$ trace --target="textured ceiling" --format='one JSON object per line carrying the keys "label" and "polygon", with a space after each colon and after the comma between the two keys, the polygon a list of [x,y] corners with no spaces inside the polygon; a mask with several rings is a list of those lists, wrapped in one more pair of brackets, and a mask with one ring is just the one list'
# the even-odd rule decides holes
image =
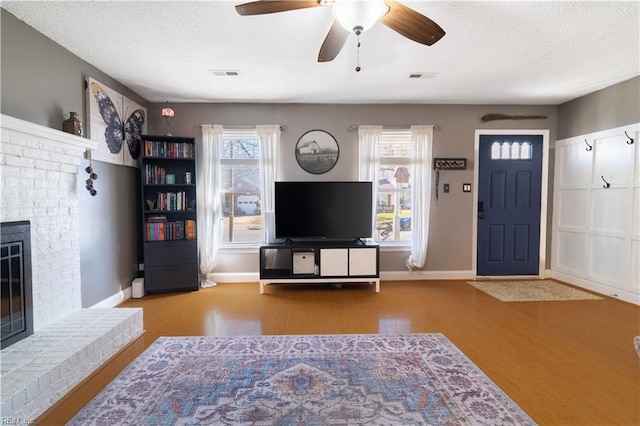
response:
{"label": "textured ceiling", "polygon": [[[2,1],[1,6],[21,20],[152,102],[274,102],[319,103],[540,104],[558,104],[640,75],[640,2],[584,1],[402,1],[408,6],[436,21],[446,32],[444,38],[431,47],[416,44],[379,23],[361,36],[360,60],[361,72],[356,72],[356,37],[350,36],[345,47],[333,62],[317,63],[318,51],[333,21],[330,7],[314,8],[260,16],[239,16],[233,7],[243,2],[217,1],[96,1],[68,2]],[[239,70],[239,77],[217,76],[211,70]],[[408,79],[409,74],[415,72],[436,73],[436,78]]]}

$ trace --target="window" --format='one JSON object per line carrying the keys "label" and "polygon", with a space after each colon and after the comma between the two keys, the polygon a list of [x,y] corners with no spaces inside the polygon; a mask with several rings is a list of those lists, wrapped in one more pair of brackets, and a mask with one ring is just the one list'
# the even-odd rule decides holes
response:
{"label": "window", "polygon": [[261,212],[262,188],[260,174],[260,163],[261,153],[259,140],[255,129],[240,130],[224,129],[222,142],[219,154],[221,165],[221,189],[220,193],[222,209],[222,243],[253,243],[262,241],[262,227]]}
{"label": "window", "polygon": [[378,150],[380,157],[380,163],[378,171],[378,179],[376,211],[376,219],[374,239],[378,241],[411,241],[412,208],[411,191],[412,181],[411,158],[411,136],[410,129],[404,130],[383,130],[379,143]]}
{"label": "window", "polygon": [[431,200],[431,172],[433,136],[434,125],[411,125],[408,130],[390,130],[378,125],[358,126],[358,179],[362,181],[371,181],[375,183],[372,207],[372,213],[375,217],[375,226],[374,239],[381,242],[392,241],[392,245],[411,246],[410,254],[405,263],[409,270],[424,267],[428,246],[429,223]]}
{"label": "window", "polygon": [[491,146],[491,159],[498,160],[532,160],[532,146],[530,141],[522,141],[524,142],[516,141],[512,142],[506,141],[502,142],[494,141]]}

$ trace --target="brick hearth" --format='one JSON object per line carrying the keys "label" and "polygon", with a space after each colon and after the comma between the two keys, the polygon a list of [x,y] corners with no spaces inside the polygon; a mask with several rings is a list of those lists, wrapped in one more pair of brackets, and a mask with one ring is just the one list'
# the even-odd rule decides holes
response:
{"label": "brick hearth", "polygon": [[1,402],[0,409],[2,419],[11,418],[26,424],[41,414],[133,340],[143,333],[142,308],[129,308],[125,309],[81,309],[45,327],[35,334],[12,345],[2,351],[0,367],[2,379],[0,395]]}

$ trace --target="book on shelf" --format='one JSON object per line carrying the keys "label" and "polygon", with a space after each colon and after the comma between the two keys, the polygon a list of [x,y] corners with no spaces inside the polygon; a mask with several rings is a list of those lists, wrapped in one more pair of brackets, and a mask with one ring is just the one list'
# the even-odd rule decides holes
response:
{"label": "book on shelf", "polygon": [[144,156],[147,157],[174,158],[183,158],[190,159],[194,157],[194,147],[193,143],[179,142],[157,141],[145,140],[144,147]]}
{"label": "book on shelf", "polygon": [[191,240],[196,238],[196,224],[195,220],[187,220],[185,221],[186,233],[186,239],[187,239]]}
{"label": "book on shelf", "polygon": [[158,192],[156,205],[158,210],[164,211],[171,210],[187,210],[189,205],[187,195],[185,191],[178,192]]}
{"label": "book on shelf", "polygon": [[145,167],[145,184],[165,184],[166,174],[166,170],[161,167],[156,165],[146,164]]}
{"label": "book on shelf", "polygon": [[167,217],[163,215],[159,215],[157,216],[151,216],[147,218],[147,222],[157,223],[158,222],[167,222]]}
{"label": "book on shelf", "polygon": [[189,226],[194,230],[189,232],[190,228],[186,226],[185,221],[163,222],[151,222],[147,221],[145,230],[146,234],[146,241],[169,241],[174,240],[195,239],[195,221],[191,220],[186,222],[194,222]]}

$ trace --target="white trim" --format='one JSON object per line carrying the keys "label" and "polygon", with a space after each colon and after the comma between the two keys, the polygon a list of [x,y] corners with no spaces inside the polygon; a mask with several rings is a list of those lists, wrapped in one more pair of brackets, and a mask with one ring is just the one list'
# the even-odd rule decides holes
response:
{"label": "white trim", "polygon": [[599,283],[586,279],[578,277],[557,271],[551,271],[551,277],[560,281],[581,287],[585,289],[593,291],[603,295],[622,300],[635,305],[640,305],[640,295],[618,288]]}
{"label": "white trim", "polygon": [[55,129],[16,118],[8,115],[0,114],[0,122],[2,130],[9,130],[32,137],[36,137],[59,143],[63,143],[70,147],[77,148],[81,150],[95,150],[98,144],[94,141]]}
{"label": "white trim", "polygon": [[91,306],[90,309],[97,308],[111,308],[115,307],[124,301],[132,297],[132,287],[128,287],[123,290],[121,290],[109,297]]}
{"label": "white trim", "polygon": [[[477,243],[478,213],[477,209],[478,197],[479,175],[479,140],[481,135],[541,135],[543,138],[543,148],[541,186],[540,238],[539,241],[539,268],[538,277],[545,277],[546,249],[547,215],[548,193],[549,148],[549,129],[476,129],[475,133],[474,148],[474,174],[473,209],[472,245],[472,270],[477,278]],[[500,276],[503,279],[507,277]]]}
{"label": "white trim", "polygon": [[260,246],[266,244],[263,242],[257,242],[253,243],[239,243],[235,245],[228,243],[222,243],[219,249],[219,254],[258,254]]}
{"label": "white trim", "polygon": [[380,276],[381,280],[398,281],[437,280],[465,280],[474,279],[475,276],[474,271],[468,270],[470,271],[419,271],[421,270],[405,271],[392,271],[380,272]]}
{"label": "white trim", "polygon": [[254,282],[256,283],[260,281],[259,272],[246,272],[242,273],[224,272],[218,273],[214,272],[214,273],[209,274],[211,278],[214,282],[221,283],[239,283]]}
{"label": "white trim", "polygon": [[[398,280],[402,281],[425,280],[466,280],[473,279],[475,275],[474,271],[469,270],[453,271],[423,271],[415,270],[410,272],[401,270],[399,271],[392,271],[380,272],[380,280],[384,280],[393,281]],[[260,280],[259,273],[213,273],[213,279],[219,283],[258,283]],[[367,282],[367,278],[360,278],[357,281]]]}

